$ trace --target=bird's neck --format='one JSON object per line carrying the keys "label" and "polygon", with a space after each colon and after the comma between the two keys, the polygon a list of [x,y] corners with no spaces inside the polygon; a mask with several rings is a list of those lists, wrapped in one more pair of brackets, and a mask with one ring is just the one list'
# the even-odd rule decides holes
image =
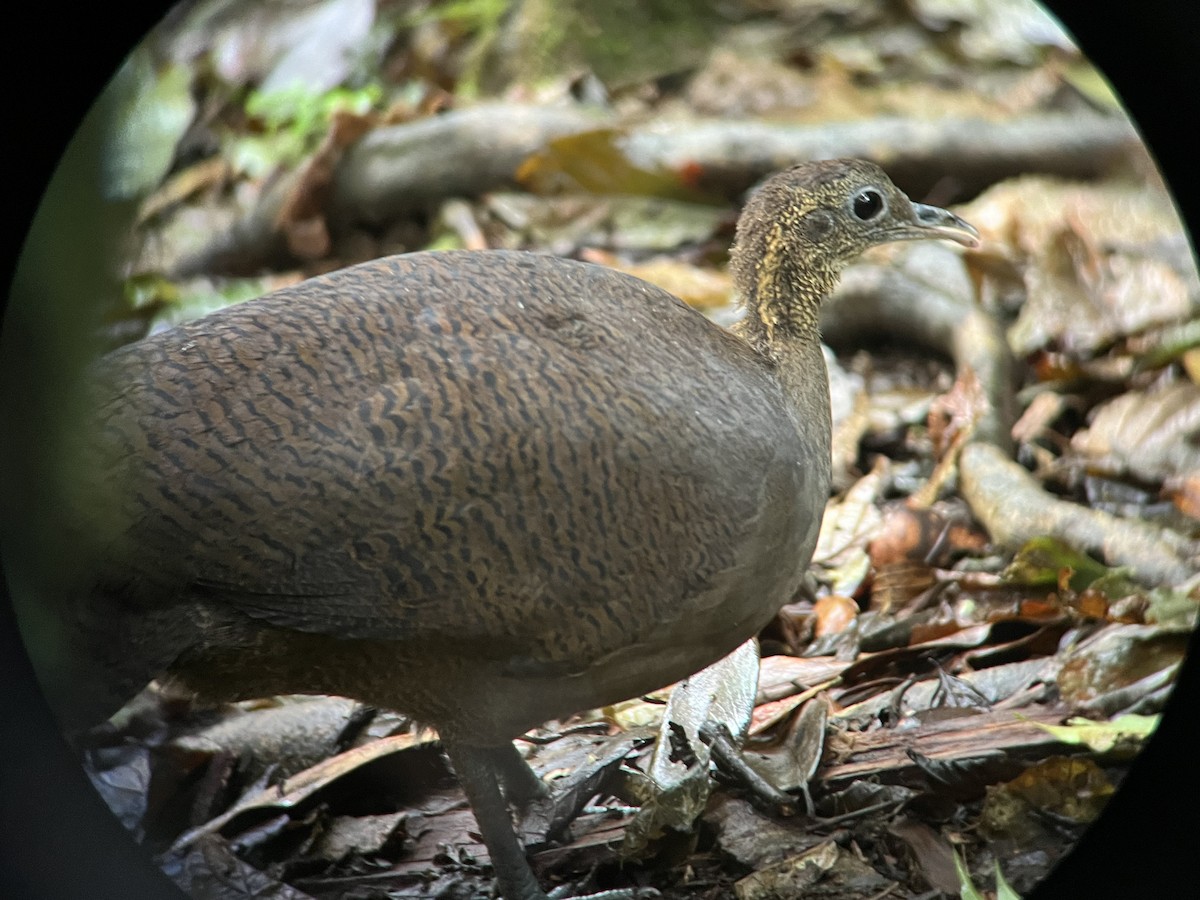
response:
{"label": "bird's neck", "polygon": [[831,429],[827,367],[816,327],[799,329],[790,324],[782,327],[766,325],[755,317],[752,310],[731,329],[771,363],[785,396],[796,415],[802,436],[810,439],[828,455]]}
{"label": "bird's neck", "polygon": [[733,329],[757,351],[779,366],[781,378],[787,387],[798,373],[789,372],[796,363],[806,368],[821,361],[820,370],[824,373],[823,356],[820,348],[819,311],[822,300],[836,287],[838,271],[797,261],[794,252],[787,252],[776,228],[770,228],[763,234],[750,236],[750,241],[740,240],[733,253],[732,268],[736,287],[746,307],[746,315]]}
{"label": "bird's neck", "polygon": [[746,316],[739,330],[760,352],[777,345],[796,343],[819,345],[818,317],[821,302],[835,287],[838,277],[837,269],[821,264],[809,254],[801,253],[785,239],[782,224],[754,219],[740,230],[731,258],[731,270],[738,290],[746,307]]}
{"label": "bird's neck", "polygon": [[[813,440],[827,459],[831,430],[827,370],[820,340],[818,318],[821,301],[835,288],[838,276],[836,271],[794,264],[790,255],[775,250],[780,244],[768,239],[757,251],[744,245],[734,252],[734,280],[746,306],[746,314],[733,330],[773,364],[782,387],[800,423],[802,435]],[[756,264],[746,265],[751,258]]]}

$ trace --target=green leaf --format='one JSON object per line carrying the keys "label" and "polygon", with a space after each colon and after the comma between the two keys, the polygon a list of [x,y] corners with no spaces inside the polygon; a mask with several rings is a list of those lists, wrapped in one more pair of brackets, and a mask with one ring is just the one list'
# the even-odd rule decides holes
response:
{"label": "green leaf", "polygon": [[1141,744],[1154,732],[1160,717],[1128,714],[1106,722],[1097,722],[1079,717],[1070,718],[1066,725],[1058,726],[1036,723],[1064,743],[1087,747],[1097,753],[1107,753],[1120,743]]}
{"label": "green leaf", "polygon": [[134,275],[124,281],[123,290],[126,308],[130,311],[138,311],[178,304],[180,297],[180,290],[177,285],[155,273]]}
{"label": "green leaf", "polygon": [[432,21],[455,21],[473,30],[483,30],[497,27],[511,4],[511,0],[449,0],[430,9],[409,15],[404,22],[410,26]]}
{"label": "green leaf", "polygon": [[1066,68],[1062,75],[1065,80],[1096,106],[1105,110],[1125,112],[1118,95],[1111,84],[1100,71],[1085,61],[1081,60]]}
{"label": "green leaf", "polygon": [[152,317],[152,329],[157,330],[186,322],[223,308],[261,296],[269,290],[268,285],[261,279],[248,278],[226,280],[216,285],[206,279],[199,279],[193,282],[174,286],[171,292],[171,302],[167,303]]}
{"label": "green leaf", "polygon": [[1107,567],[1056,538],[1045,536],[1032,539],[1020,549],[1004,573],[1005,581],[1038,586],[1058,586],[1060,572],[1070,570],[1069,583],[1072,590],[1081,591],[1097,579],[1111,572]]}
{"label": "green leaf", "polygon": [[223,153],[233,172],[254,179],[264,178],[280,166],[294,165],[303,157],[304,145],[289,133],[275,133],[267,135],[241,135],[234,137],[226,143]]}
{"label": "green leaf", "polygon": [[964,860],[956,850],[953,851],[956,873],[959,879],[961,900],[986,900],[973,883],[968,869]]}
{"label": "green leaf", "polygon": [[107,197],[125,199],[146,195],[159,186],[173,164],[178,143],[193,121],[196,105],[191,93],[191,71],[179,65],[156,66],[147,50],[138,47],[127,59],[105,92],[117,97],[114,119],[106,137],[107,144],[103,160],[103,184]]}
{"label": "green leaf", "polygon": [[296,164],[327,132],[331,118],[338,110],[363,115],[378,105],[383,95],[382,87],[375,82],[358,89],[336,88],[326,92],[312,92],[302,85],[267,91],[249,91],[244,102],[245,113],[259,124],[262,134],[238,134],[229,140],[226,147],[226,155],[235,171],[254,177],[263,177],[277,166]]}
{"label": "green leaf", "polygon": [[338,110],[346,110],[364,115],[382,99],[382,87],[376,83],[370,83],[359,89],[335,88],[326,92],[313,92],[301,84],[268,91],[253,90],[248,93],[244,106],[247,115],[260,120],[267,129],[272,130],[286,127],[306,134],[323,131],[331,115]]}
{"label": "green leaf", "polygon": [[1194,589],[1191,593],[1160,586],[1149,592],[1149,604],[1145,612],[1145,619],[1147,623],[1189,630],[1196,629],[1200,617],[1200,597],[1193,595],[1200,594],[1200,590]]}
{"label": "green leaf", "polygon": [[[984,895],[974,886],[968,869],[964,860],[957,850],[953,850],[956,873],[960,884],[960,897],[964,900],[985,900]],[[1008,883],[1004,877],[997,860],[994,864],[996,881],[996,900],[1023,900],[1020,896]]]}
{"label": "green leaf", "polygon": [[1022,900],[1021,896],[1016,892],[1006,880],[999,866],[998,861],[995,861],[996,892],[997,900]]}

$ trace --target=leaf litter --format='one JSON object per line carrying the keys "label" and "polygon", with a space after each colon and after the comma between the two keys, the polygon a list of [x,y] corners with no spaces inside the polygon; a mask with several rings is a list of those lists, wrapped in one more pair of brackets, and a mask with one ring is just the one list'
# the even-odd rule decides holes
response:
{"label": "leaf litter", "polygon": [[[413,17],[349,0],[326,0],[289,13],[202,3],[153,39],[167,64],[133,93],[128,121],[147,127],[143,159],[118,148],[119,190],[143,201],[128,259],[129,302],[105,313],[112,336],[127,339],[290,280],[395,249],[464,245],[547,249],[649,277],[725,324],[737,315],[724,257],[740,194],[768,170],[809,155],[876,154],[917,199],[955,204],[987,237],[980,251],[895,247],[849,271],[826,326],[834,382],[851,385],[837,412],[836,483],[811,580],[760,636],[761,662],[728,664],[713,691],[738,700],[723,722],[754,773],[793,801],[775,804],[737,766],[720,763],[730,746],[669,692],[549,725],[518,743],[560,800],[521,826],[541,879],[604,882],[622,869],[673,898],[864,897],[1030,889],[1100,813],[1161,713],[1200,609],[1200,423],[1197,412],[1200,287],[1181,222],[1107,87],[1052,21],[1025,2],[706,4],[702,44],[683,48],[679,71],[604,82],[586,71],[602,48],[571,45],[582,68],[527,80],[495,63],[494,41],[535,41],[497,2],[423,4]],[[155,688],[92,738],[86,764],[106,799],[183,887],[210,897],[468,896],[488,889],[487,854],[432,733],[337,699],[200,711]],[[633,811],[670,740],[687,777],[657,788],[672,827],[644,827]],[[321,21],[341,23],[317,53],[303,51]]]}

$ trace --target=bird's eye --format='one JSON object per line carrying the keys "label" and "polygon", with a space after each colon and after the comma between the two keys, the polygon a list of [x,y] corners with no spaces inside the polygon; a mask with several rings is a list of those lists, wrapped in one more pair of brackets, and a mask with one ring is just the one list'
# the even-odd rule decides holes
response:
{"label": "bird's eye", "polygon": [[869,221],[877,217],[885,208],[884,199],[880,192],[872,188],[863,188],[852,198],[851,205],[852,212],[859,220]]}

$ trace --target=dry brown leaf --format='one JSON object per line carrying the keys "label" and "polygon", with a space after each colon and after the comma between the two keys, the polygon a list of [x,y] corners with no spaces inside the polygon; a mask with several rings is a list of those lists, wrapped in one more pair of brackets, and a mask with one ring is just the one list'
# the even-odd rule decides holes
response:
{"label": "dry brown leaf", "polygon": [[1130,474],[1147,482],[1156,482],[1172,476],[1184,477],[1200,471],[1200,387],[1188,381],[1176,381],[1163,387],[1128,392],[1096,409],[1089,427],[1076,432],[1071,441],[1072,448],[1087,457],[1090,469],[1113,475]]}
{"label": "dry brown leaf", "polygon": [[907,563],[917,563],[935,566],[945,566],[961,553],[981,551],[986,545],[986,538],[972,525],[962,522],[955,513],[949,516],[937,507],[915,507],[905,503],[891,503],[884,509],[882,521],[868,547],[872,565],[878,572],[886,567]]}
{"label": "dry brown leaf", "polygon": [[372,117],[339,110],[332,114],[328,131],[319,147],[296,175],[275,219],[275,227],[285,235],[290,253],[301,260],[315,260],[327,256],[332,248],[325,217],[325,209],[331,193],[334,174],[344,152],[370,130],[376,120]]}
{"label": "dry brown leaf", "polygon": [[910,601],[926,592],[937,583],[935,571],[932,567],[922,562],[902,561],[884,565],[876,568],[872,584],[870,606],[872,610],[883,613],[893,612],[902,608]]}
{"label": "dry brown leaf", "polygon": [[1180,512],[1194,519],[1200,519],[1200,471],[1187,473],[1183,478],[1169,479],[1164,486],[1165,491]]}
{"label": "dry brown leaf", "polygon": [[859,612],[857,603],[850,598],[837,595],[831,595],[820,598],[813,607],[816,619],[815,630],[815,636],[820,637],[843,632],[853,624]]}
{"label": "dry brown leaf", "polygon": [[170,849],[174,852],[181,851],[207,835],[215,834],[239,816],[253,811],[272,810],[286,811],[295,808],[334,781],[383,756],[406,751],[432,739],[428,733],[422,735],[404,734],[384,738],[326,759],[277,785],[266,788],[241,800],[232,808],[201,826],[181,834]]}
{"label": "dry brown leaf", "polygon": [[831,583],[833,592],[849,596],[853,595],[868,573],[870,562],[865,547],[878,528],[882,516],[875,502],[885,485],[889,463],[885,457],[879,456],[876,460],[871,471],[848,490],[840,501],[827,503],[817,547],[813,556],[813,563],[826,571],[825,578]]}
{"label": "dry brown leaf", "polygon": [[961,368],[952,389],[935,399],[928,415],[929,431],[938,461],[927,482],[909,497],[908,504],[914,508],[927,507],[937,499],[945,485],[955,473],[958,454],[975,433],[978,425],[991,411],[990,401],[973,369],[969,365]]}
{"label": "dry brown leaf", "polygon": [[160,188],[143,200],[138,209],[136,223],[138,227],[144,226],[146,222],[171,207],[188,199],[194,195],[208,189],[222,187],[231,176],[231,169],[227,160],[219,156],[215,156],[190,166],[185,169],[170,176]]}
{"label": "dry brown leaf", "polygon": [[1179,664],[1187,650],[1188,633],[1158,625],[1112,624],[1066,652],[1057,680],[1061,695],[1068,703],[1085,705],[1103,694]]}
{"label": "dry brown leaf", "polygon": [[1158,324],[1181,320],[1195,314],[1200,304],[1200,281],[1186,252],[1187,236],[1168,196],[1160,188],[1137,183],[1074,184],[1033,176],[1010,180],[989,190],[965,207],[962,214],[979,228],[990,247],[1007,245],[1014,258],[1024,263],[1027,298],[1016,324],[1009,331],[1009,342],[1019,356],[1052,346],[1087,355],[1116,339]]}
{"label": "dry brown leaf", "polygon": [[758,704],[783,697],[823,684],[840,675],[851,663],[829,657],[769,656],[760,661]]}
{"label": "dry brown leaf", "polygon": [[1027,444],[1040,439],[1055,441],[1061,440],[1060,436],[1051,429],[1051,425],[1060,417],[1067,407],[1067,399],[1060,394],[1052,391],[1044,391],[1035,395],[1024,412],[1011,429],[1012,438],[1019,443]]}

